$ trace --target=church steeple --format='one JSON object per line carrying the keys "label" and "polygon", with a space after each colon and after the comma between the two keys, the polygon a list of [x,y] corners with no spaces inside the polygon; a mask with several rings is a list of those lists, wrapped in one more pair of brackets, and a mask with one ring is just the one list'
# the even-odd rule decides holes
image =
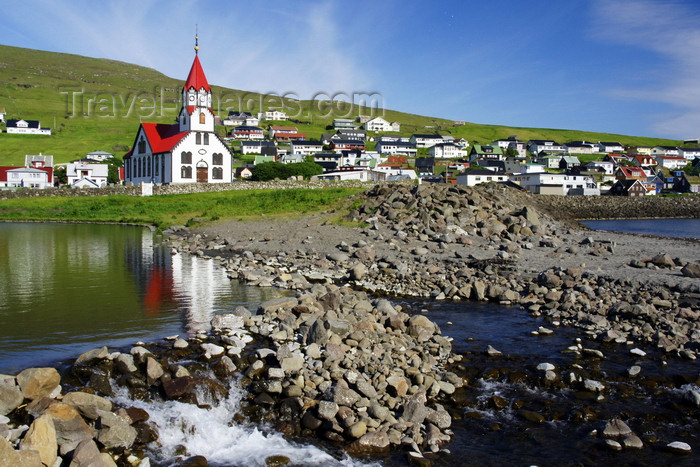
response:
{"label": "church steeple", "polygon": [[203,131],[214,131],[214,116],[212,110],[212,93],[199,59],[198,53],[199,49],[198,42],[198,34],[195,37],[195,56],[186,81],[182,90],[182,109],[178,119],[181,131],[190,131],[194,130]]}
{"label": "church steeple", "polygon": [[211,90],[199,60],[198,53],[199,49],[198,42],[198,34],[195,37],[195,57],[188,76],[183,88],[183,107],[188,106],[211,107]]}

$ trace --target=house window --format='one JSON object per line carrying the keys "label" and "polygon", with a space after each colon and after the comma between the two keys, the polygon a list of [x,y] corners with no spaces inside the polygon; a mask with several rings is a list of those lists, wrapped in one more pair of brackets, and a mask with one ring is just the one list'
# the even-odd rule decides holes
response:
{"label": "house window", "polygon": [[159,176],[159,156],[156,156],[155,159],[154,164],[154,168],[155,176]]}
{"label": "house window", "polygon": [[183,166],[181,169],[181,178],[186,179],[191,179],[192,177],[192,167],[190,166]]}
{"label": "house window", "polygon": [[223,154],[219,153],[214,153],[212,157],[212,161],[213,165],[223,165]]}
{"label": "house window", "polygon": [[189,152],[184,152],[184,150],[181,154],[181,164],[191,164],[192,162],[192,153],[188,151]]}
{"label": "house window", "polygon": [[204,145],[208,145],[209,143],[209,135],[208,133],[204,133],[203,143]]}
{"label": "house window", "polygon": [[201,144],[201,133],[196,133],[196,144]]}
{"label": "house window", "polygon": [[212,178],[220,180],[223,179],[223,168],[219,167],[214,167],[212,170]]}
{"label": "house window", "polygon": [[206,120],[205,114],[204,112],[200,112],[199,117],[199,123],[201,124],[205,124],[205,118]]}

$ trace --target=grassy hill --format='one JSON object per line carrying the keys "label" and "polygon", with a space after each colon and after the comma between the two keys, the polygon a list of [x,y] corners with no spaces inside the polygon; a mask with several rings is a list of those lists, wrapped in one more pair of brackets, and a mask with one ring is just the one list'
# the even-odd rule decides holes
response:
{"label": "grassy hill", "polygon": [[[5,109],[8,119],[40,120],[42,126],[54,129],[52,136],[0,134],[0,165],[23,165],[25,154],[50,154],[55,156],[55,162],[65,162],[82,157],[88,152],[98,150],[109,151],[120,157],[130,148],[140,121],[171,123],[179,111],[181,89],[188,70],[182,70],[182,78],[170,78],[152,69],[117,61],[5,46],[0,45],[0,110]],[[562,142],[573,140],[618,141],[627,145],[676,145],[679,141],[571,130],[524,128],[469,123],[458,127],[448,120],[386,110],[383,116],[390,121],[400,121],[403,134],[438,132],[482,143],[514,135],[521,139],[552,139]],[[325,116],[319,116],[318,102],[285,100],[275,96],[265,96],[244,91],[212,86],[215,110],[223,117],[231,110],[259,111],[261,106],[265,108],[285,106],[300,112],[294,124],[310,138],[318,138],[332,122],[334,114],[339,116],[369,114],[369,108],[350,108],[344,103],[333,103],[335,111],[324,111]],[[241,108],[239,102],[250,103],[249,107]],[[222,135],[225,129],[219,126]]]}

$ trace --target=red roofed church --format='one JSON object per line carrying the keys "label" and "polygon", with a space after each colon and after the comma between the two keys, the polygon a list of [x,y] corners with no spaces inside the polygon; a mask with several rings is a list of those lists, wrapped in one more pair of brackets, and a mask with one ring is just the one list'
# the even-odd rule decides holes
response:
{"label": "red roofed church", "polygon": [[198,57],[198,46],[195,46],[196,55],[182,92],[182,106],[176,124],[141,123],[132,148],[124,157],[125,181],[137,184],[143,182],[165,184],[192,183],[228,183],[232,181],[232,155],[229,148],[214,131],[215,116],[213,111],[211,90]]}

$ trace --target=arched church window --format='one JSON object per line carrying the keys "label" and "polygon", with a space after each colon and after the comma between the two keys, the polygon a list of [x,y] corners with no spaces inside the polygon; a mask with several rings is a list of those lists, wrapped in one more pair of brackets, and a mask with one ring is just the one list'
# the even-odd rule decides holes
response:
{"label": "arched church window", "polygon": [[188,151],[187,152],[183,151],[181,154],[181,164],[191,164],[192,162],[192,153]]}
{"label": "arched church window", "polygon": [[141,153],[145,153],[146,151],[146,144],[142,136],[138,144],[138,152]]}
{"label": "arched church window", "polygon": [[186,179],[191,179],[192,177],[192,167],[190,166],[183,166],[181,169],[181,178]]}
{"label": "arched church window", "polygon": [[223,169],[220,167],[214,167],[212,170],[212,178],[215,179],[219,179],[219,180],[223,179]]}
{"label": "arched church window", "polygon": [[209,135],[208,133],[204,133],[203,143],[204,145],[208,145],[209,143]]}
{"label": "arched church window", "polygon": [[200,112],[199,117],[199,123],[201,124],[205,124],[205,118],[206,120],[205,114],[204,112]]}
{"label": "arched church window", "polygon": [[201,144],[201,133],[197,132],[196,135],[196,141],[195,141],[197,145]]}
{"label": "arched church window", "polygon": [[223,154],[219,153],[214,153],[212,156],[212,161],[213,165],[223,165]]}

